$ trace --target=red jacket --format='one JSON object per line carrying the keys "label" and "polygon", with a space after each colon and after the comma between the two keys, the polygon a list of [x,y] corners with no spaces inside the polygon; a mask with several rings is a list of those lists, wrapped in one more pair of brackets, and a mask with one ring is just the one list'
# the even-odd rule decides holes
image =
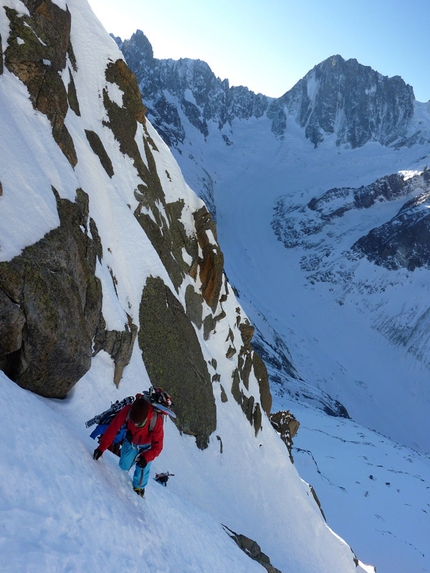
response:
{"label": "red jacket", "polygon": [[123,424],[126,423],[126,428],[132,433],[132,444],[137,445],[151,444],[151,448],[140,455],[144,457],[148,463],[155,459],[161,452],[163,448],[164,432],[162,415],[159,415],[153,430],[149,432],[150,421],[152,416],[157,415],[154,411],[153,407],[149,404],[149,411],[147,420],[143,428],[138,428],[131,419],[127,420],[128,414],[132,404],[129,404],[119,411],[114,418],[103,435],[98,448],[103,452],[111,445],[117,433]]}

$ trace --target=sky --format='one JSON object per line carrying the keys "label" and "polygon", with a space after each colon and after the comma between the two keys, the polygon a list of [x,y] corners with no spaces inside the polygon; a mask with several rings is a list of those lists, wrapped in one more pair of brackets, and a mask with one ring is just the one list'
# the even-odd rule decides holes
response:
{"label": "sky", "polygon": [[428,31],[430,4],[427,0],[359,0],[294,0],[181,0],[88,0],[107,31],[126,40],[138,29],[143,31],[153,46],[155,58],[176,58],[187,57],[207,62],[215,74],[222,79],[228,78],[231,85],[244,85],[253,91],[272,97],[280,97],[316,65],[332,55],[339,54],[346,59],[353,58],[386,76],[399,75],[414,88],[417,101],[428,101],[430,97],[430,35]]}

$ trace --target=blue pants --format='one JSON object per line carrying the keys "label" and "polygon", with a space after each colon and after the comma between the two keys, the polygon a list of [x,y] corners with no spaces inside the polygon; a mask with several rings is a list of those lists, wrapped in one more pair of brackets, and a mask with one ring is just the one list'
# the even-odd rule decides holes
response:
{"label": "blue pants", "polygon": [[[128,440],[124,440],[121,450],[119,464],[120,468],[126,471],[129,471],[133,465],[138,454],[150,448],[151,444],[137,445],[131,444]],[[144,469],[140,468],[139,466],[135,466],[135,469],[133,477],[133,487],[138,489],[145,488],[149,479],[151,462],[149,462]]]}

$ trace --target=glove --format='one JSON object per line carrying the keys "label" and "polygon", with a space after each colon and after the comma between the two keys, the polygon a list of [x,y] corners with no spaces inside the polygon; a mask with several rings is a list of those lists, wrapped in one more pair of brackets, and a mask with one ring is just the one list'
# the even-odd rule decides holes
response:
{"label": "glove", "polygon": [[125,439],[131,443],[132,443],[132,432],[129,430],[127,430],[125,437]]}
{"label": "glove", "polygon": [[98,448],[96,448],[93,453],[93,459],[97,461],[103,454],[103,452]]}
{"label": "glove", "polygon": [[138,456],[137,460],[136,461],[136,466],[141,467],[139,468],[144,469],[147,465],[148,463],[146,459],[142,456]]}

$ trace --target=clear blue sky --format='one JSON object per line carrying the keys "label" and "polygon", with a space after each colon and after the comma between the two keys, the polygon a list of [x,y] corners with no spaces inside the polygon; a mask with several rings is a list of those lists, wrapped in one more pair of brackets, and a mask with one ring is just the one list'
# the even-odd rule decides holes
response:
{"label": "clear blue sky", "polygon": [[312,68],[331,55],[339,54],[346,59],[353,58],[387,76],[399,75],[414,88],[416,99],[427,102],[430,98],[430,0],[88,0],[107,31],[127,40],[138,28],[143,31],[153,46],[155,58],[176,58],[187,57],[206,61],[216,75],[223,79],[228,78],[231,85],[244,85],[254,91],[273,97],[279,97],[288,90]]}

